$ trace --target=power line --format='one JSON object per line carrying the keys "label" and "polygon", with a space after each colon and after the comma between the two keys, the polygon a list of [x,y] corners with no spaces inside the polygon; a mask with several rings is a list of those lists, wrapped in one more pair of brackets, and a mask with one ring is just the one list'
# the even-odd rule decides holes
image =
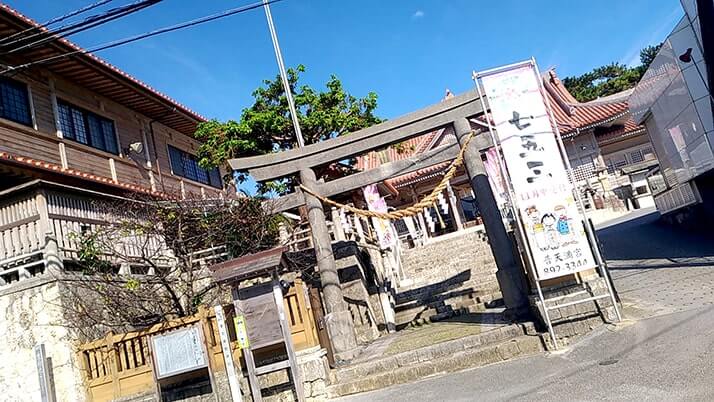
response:
{"label": "power line", "polygon": [[[116,47],[154,36],[194,26],[244,12],[259,8],[263,6],[263,2],[256,2],[244,6],[238,7],[170,26],[151,31],[141,34],[101,44],[89,49],[81,49],[50,57],[14,66],[10,66],[4,70],[0,71],[0,75],[26,68],[34,65],[47,63],[75,55],[80,54],[92,53]],[[284,0],[267,0],[266,3],[271,4],[279,2]]]}
{"label": "power line", "polygon": [[49,26],[90,10],[108,3],[115,0],[102,0],[70,12],[66,14],[53,18],[37,26],[32,27],[15,33],[4,38],[0,39],[0,45],[2,45],[9,40],[25,34],[32,31],[39,30],[43,27],[47,28]]}
{"label": "power line", "polygon": [[[102,13],[90,16],[81,21],[76,22],[62,26],[54,30],[43,31],[5,43],[1,47],[7,48],[19,42],[20,46],[4,51],[3,54],[11,54],[23,50],[39,46],[45,43],[53,41],[60,37],[64,37],[81,32],[117,19],[141,10],[162,1],[163,0],[140,0],[133,3],[108,10]],[[29,43],[25,43],[37,37],[41,38]]]}

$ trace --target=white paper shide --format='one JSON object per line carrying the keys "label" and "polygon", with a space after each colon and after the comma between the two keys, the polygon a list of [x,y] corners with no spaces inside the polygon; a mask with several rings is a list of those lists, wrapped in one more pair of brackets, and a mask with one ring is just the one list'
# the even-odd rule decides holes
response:
{"label": "white paper shide", "polygon": [[530,65],[488,75],[481,78],[505,161],[515,195],[514,203],[520,214],[534,261],[536,273],[539,279],[553,278],[596,267],[594,259],[573,194],[573,188],[568,178],[537,78],[534,66]]}

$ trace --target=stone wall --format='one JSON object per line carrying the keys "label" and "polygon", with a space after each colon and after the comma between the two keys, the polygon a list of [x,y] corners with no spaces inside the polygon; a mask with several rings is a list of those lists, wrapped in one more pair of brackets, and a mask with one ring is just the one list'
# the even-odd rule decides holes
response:
{"label": "stone wall", "polygon": [[410,249],[403,250],[401,256],[402,265],[407,285],[400,287],[395,297],[397,304],[397,324],[404,325],[414,320],[437,320],[473,308],[500,297],[500,291],[496,276],[497,267],[485,233],[472,229],[467,231],[454,233],[431,239],[428,244]]}
{"label": "stone wall", "polygon": [[54,379],[54,390],[57,401],[85,401],[85,395],[81,375],[73,346],[73,339],[67,329],[63,326],[58,282],[45,277],[35,277],[9,286],[0,291],[0,338],[3,346],[0,350],[0,387],[2,391],[1,400],[14,401],[40,401],[40,387],[33,347],[44,343],[48,358],[51,359],[51,369]]}
{"label": "stone wall", "polygon": [[[162,391],[162,401],[183,402],[216,402],[228,402],[232,401],[228,378],[225,371],[214,371],[215,390],[211,387],[210,379],[206,376],[193,381],[173,386],[169,389]],[[297,352],[298,367],[303,385],[306,402],[319,402],[327,400],[327,388],[330,382],[329,377],[329,368],[325,350],[317,347]],[[292,402],[297,401],[293,386],[291,377],[287,368],[273,372],[265,374],[258,377],[262,390],[262,398],[264,402]],[[253,401],[246,371],[242,371],[239,380],[243,402],[249,402]],[[153,393],[136,395],[120,399],[115,402],[158,402],[158,398]]]}

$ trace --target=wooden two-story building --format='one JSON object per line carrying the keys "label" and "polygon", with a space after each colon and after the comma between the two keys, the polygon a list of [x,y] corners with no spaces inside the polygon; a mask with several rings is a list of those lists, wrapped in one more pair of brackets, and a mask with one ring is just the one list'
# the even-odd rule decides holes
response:
{"label": "wooden two-story building", "polygon": [[[199,144],[193,137],[196,125],[205,119],[190,109],[67,40],[59,38],[46,43],[0,57],[0,200],[0,287],[43,272],[43,251],[48,236],[56,239],[61,256],[71,256],[72,243],[67,234],[97,222],[90,201],[107,195],[120,196],[128,192],[157,193],[186,195],[190,193],[206,197],[222,196],[230,192],[217,169],[207,171],[198,166],[195,154]],[[28,29],[42,30],[35,22],[6,6],[0,6],[0,38]],[[64,54],[72,55],[46,62],[17,67]],[[0,54],[13,49],[0,44]]]}
{"label": "wooden two-story building", "polygon": [[[62,288],[56,278],[77,254],[76,233],[81,233],[103,223],[96,201],[137,193],[175,196],[221,197],[235,194],[235,189],[223,181],[223,172],[199,168],[195,155],[199,144],[193,136],[196,127],[204,118],[190,109],[67,40],[58,38],[13,53],[11,42],[1,40],[19,32],[44,32],[37,23],[5,5],[0,5],[0,310],[0,337],[4,341],[0,353],[0,400],[40,400],[43,386],[40,367],[46,362],[35,353],[41,345],[52,363],[48,366],[57,400],[67,401],[84,400],[86,396],[71,330],[63,325]],[[50,62],[36,62],[61,55]]]}

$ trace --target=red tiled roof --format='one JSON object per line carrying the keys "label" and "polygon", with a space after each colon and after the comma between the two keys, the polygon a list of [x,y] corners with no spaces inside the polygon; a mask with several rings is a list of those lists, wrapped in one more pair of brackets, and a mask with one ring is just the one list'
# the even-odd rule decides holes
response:
{"label": "red tiled roof", "polygon": [[623,117],[629,113],[627,102],[580,103],[572,96],[562,83],[553,70],[549,70],[543,77],[545,91],[552,109],[559,131],[564,135],[575,133],[578,129],[583,130]]}
{"label": "red tiled roof", "polygon": [[91,181],[129,191],[137,192],[156,195],[162,195],[163,193],[157,192],[145,187],[121,182],[115,181],[110,178],[87,173],[73,169],[64,169],[59,165],[47,162],[29,158],[5,152],[0,152],[0,160],[8,161],[17,165],[26,166],[49,172],[52,172],[68,176]]}
{"label": "red tiled roof", "polygon": [[441,129],[433,132],[409,139],[400,144],[399,150],[392,146],[380,151],[372,151],[367,154],[357,158],[356,168],[363,171],[376,168],[385,163],[401,160],[427,151],[429,146],[436,136],[441,133]]}
{"label": "red tiled roof", "polygon": [[435,174],[447,169],[451,165],[451,161],[447,161],[434,165],[412,172],[389,179],[385,181],[391,185],[396,188],[404,185],[413,183],[421,178],[426,178],[430,175]]}
{"label": "red tiled roof", "polygon": [[615,125],[595,131],[595,135],[598,143],[603,145],[611,143],[621,139],[627,137],[641,133],[645,131],[645,127],[642,125],[638,125],[630,115],[623,125]]}
{"label": "red tiled roof", "polygon": [[[64,58],[48,64],[47,68],[54,70],[58,73],[96,92],[162,123],[188,135],[192,135],[196,122],[206,121],[206,118],[97,56],[91,53],[78,53],[70,57]],[[28,51],[28,54],[37,54],[36,60],[61,54],[73,52],[86,52],[83,48],[64,38],[60,38],[47,44]],[[16,10],[5,4],[0,4],[0,16],[11,19],[13,25],[2,24],[4,30],[20,30],[31,28],[47,31],[45,27]],[[98,76],[92,66],[107,75]],[[172,112],[167,115],[167,110]]]}

